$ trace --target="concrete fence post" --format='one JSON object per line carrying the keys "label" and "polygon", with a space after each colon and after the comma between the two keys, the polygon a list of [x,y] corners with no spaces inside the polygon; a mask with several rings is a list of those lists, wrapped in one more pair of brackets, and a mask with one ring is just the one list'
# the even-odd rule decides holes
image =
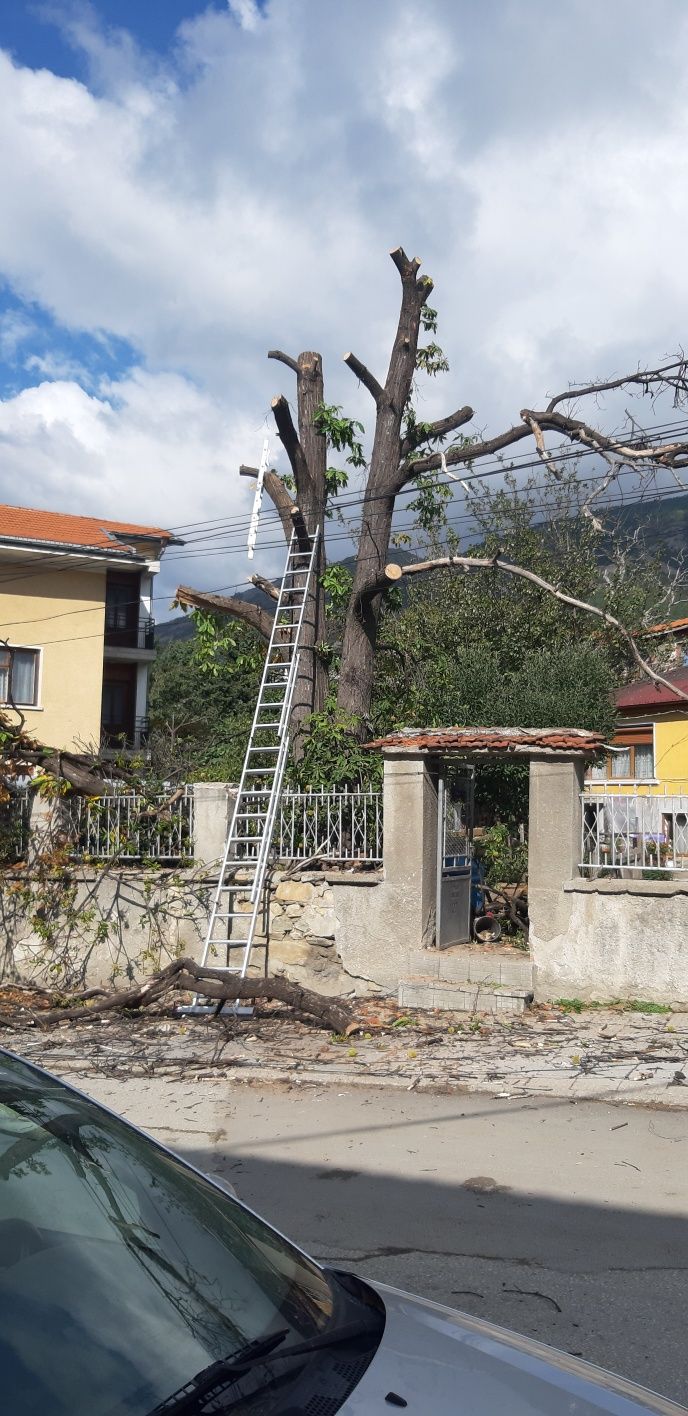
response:
{"label": "concrete fence post", "polygon": [[195,863],[219,868],[224,852],[227,834],[235,799],[236,789],[229,784],[220,783],[196,782],[194,786],[194,823],[193,838]]}
{"label": "concrete fence post", "polygon": [[551,942],[567,932],[571,911],[571,897],[564,892],[564,886],[578,876],[581,846],[582,794],[586,764],[582,758],[559,758],[531,760],[530,779],[528,866],[528,899],[530,922],[530,944],[534,965],[536,998],[538,994],[538,971],[547,967]]}

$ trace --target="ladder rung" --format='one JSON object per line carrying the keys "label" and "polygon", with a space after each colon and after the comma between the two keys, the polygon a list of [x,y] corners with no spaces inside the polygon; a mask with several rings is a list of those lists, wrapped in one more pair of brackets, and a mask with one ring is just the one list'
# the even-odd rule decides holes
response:
{"label": "ladder rung", "polygon": [[[245,976],[253,947],[266,947],[266,941],[254,939],[260,910],[264,903],[262,894],[288,747],[288,735],[278,738],[292,704],[301,639],[315,561],[318,533],[308,540],[308,550],[302,550],[293,531],[280,588],[271,637],[242,770],[241,783],[219,881],[208,923],[203,959],[221,973]],[[230,929],[239,920],[247,922],[241,938],[213,936],[215,928]],[[231,952],[241,951],[236,964],[214,965],[208,955],[225,949],[228,962]],[[248,909],[228,908],[250,893],[252,898]],[[257,756],[267,759],[259,765],[250,765]],[[249,878],[238,880],[235,876],[245,871]],[[247,785],[249,776],[255,778],[255,786]]]}

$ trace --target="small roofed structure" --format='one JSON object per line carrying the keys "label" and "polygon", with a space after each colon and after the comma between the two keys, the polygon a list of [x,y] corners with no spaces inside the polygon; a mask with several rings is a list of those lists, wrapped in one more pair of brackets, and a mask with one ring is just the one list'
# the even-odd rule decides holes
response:
{"label": "small roofed structure", "polygon": [[564,754],[568,758],[590,757],[604,749],[605,739],[602,734],[582,729],[562,728],[480,727],[456,727],[416,729],[408,727],[365,744],[368,748],[397,753],[503,758],[510,756],[541,759]]}

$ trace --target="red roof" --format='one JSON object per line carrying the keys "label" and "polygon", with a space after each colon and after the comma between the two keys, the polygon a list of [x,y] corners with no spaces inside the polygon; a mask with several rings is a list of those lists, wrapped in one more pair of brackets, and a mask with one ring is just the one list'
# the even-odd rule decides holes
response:
{"label": "red roof", "polygon": [[136,551],[138,538],[158,540],[169,543],[176,539],[170,531],[160,528],[84,516],[5,505],[0,505],[0,541],[17,541],[102,550],[115,554]]}
{"label": "red roof", "polygon": [[[649,679],[642,680],[625,686],[616,691],[615,700],[617,709],[621,711],[634,708],[641,708],[649,710],[669,706],[688,711],[688,702],[680,698],[667,687]],[[662,676],[688,695],[688,665],[665,673]]]}
{"label": "red roof", "polygon": [[676,633],[688,629],[688,617],[684,617],[662,623],[656,624],[638,632],[638,637]]}
{"label": "red roof", "polygon": [[563,752],[592,754],[600,750],[606,741],[601,734],[584,730],[564,728],[539,729],[488,727],[452,727],[432,729],[405,729],[367,744],[370,748],[396,749],[412,751],[478,753],[514,754],[524,756]]}

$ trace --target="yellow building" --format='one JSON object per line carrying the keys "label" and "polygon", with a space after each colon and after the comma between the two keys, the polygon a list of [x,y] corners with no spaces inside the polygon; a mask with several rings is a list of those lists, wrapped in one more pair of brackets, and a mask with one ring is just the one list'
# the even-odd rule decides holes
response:
{"label": "yellow building", "polygon": [[166,547],[177,539],[164,529],[45,511],[0,505],[0,703],[16,707],[24,715],[26,731],[50,746],[78,751],[115,743],[138,748],[145,741],[149,668],[154,656],[152,602],[154,578]]}
{"label": "yellow building", "polygon": [[[653,866],[665,870],[688,868],[688,701],[682,700],[667,687],[648,679],[622,687],[616,694],[617,722],[615,735],[603,762],[593,765],[586,782],[584,824],[584,861],[630,872]],[[666,671],[664,678],[688,695],[688,665]]]}
{"label": "yellow building", "polygon": [[[679,698],[667,688],[648,679],[622,687],[616,694],[617,722],[615,735],[605,760],[592,768],[589,779],[591,785],[622,791],[630,791],[661,795],[688,793],[688,701]],[[688,666],[666,671],[664,678],[688,695]]]}

